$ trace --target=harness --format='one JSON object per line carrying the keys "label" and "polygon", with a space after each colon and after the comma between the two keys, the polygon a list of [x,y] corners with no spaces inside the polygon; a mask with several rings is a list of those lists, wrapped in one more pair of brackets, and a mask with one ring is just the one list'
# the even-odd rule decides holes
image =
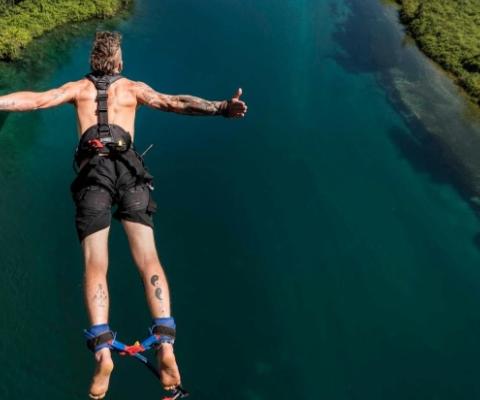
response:
{"label": "harness", "polygon": [[145,183],[153,191],[152,183],[153,179],[144,165],[142,156],[136,152],[130,134],[117,124],[108,124],[108,89],[115,82],[124,77],[121,75],[97,75],[92,73],[85,76],[95,85],[97,92],[96,100],[97,106],[97,124],[91,126],[83,133],[76,148],[73,167],[79,178],[84,177],[88,177],[91,170],[95,168],[99,161],[99,157],[106,157],[120,161],[127,166],[127,167],[137,179],[137,184]]}
{"label": "harness", "polygon": [[130,135],[128,135],[128,140],[125,138],[114,137],[112,128],[108,121],[108,89],[113,83],[124,77],[120,74],[112,75],[104,75],[98,76],[92,73],[85,76],[94,84],[97,90],[97,95],[96,99],[97,105],[97,126],[98,138],[94,139],[90,139],[88,143],[95,152],[107,155],[113,152],[123,152],[127,150],[131,147],[131,142]]}
{"label": "harness", "polygon": [[96,101],[97,105],[97,124],[90,127],[83,133],[76,150],[74,161],[75,163],[74,168],[77,173],[83,160],[87,158],[91,158],[96,155],[105,156],[111,156],[120,154],[127,151],[132,147],[131,135],[118,125],[109,124],[108,119],[108,88],[115,82],[124,77],[120,74],[112,75],[98,75],[91,73],[84,76],[94,84],[97,91]]}

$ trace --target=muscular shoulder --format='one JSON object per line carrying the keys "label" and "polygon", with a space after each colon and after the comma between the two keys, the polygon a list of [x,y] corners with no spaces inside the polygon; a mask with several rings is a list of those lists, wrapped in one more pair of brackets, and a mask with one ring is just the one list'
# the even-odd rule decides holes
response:
{"label": "muscular shoulder", "polygon": [[77,93],[81,91],[88,87],[88,79],[84,78],[79,80],[65,83],[62,87],[63,88]]}
{"label": "muscular shoulder", "polygon": [[136,95],[137,87],[137,82],[129,79],[127,78],[123,78],[118,81],[118,87],[120,87],[124,90],[128,90],[129,91],[134,95]]}
{"label": "muscular shoulder", "polygon": [[145,83],[140,81],[134,81],[133,84],[134,91],[138,102],[141,105],[147,105],[156,108],[158,108],[165,103],[166,97],[168,97],[163,94],[158,92],[151,87]]}
{"label": "muscular shoulder", "polygon": [[63,85],[57,89],[62,92],[67,94],[71,102],[76,102],[80,98],[81,98],[85,91],[88,87],[88,80],[85,78],[75,81],[68,82]]}
{"label": "muscular shoulder", "polygon": [[154,91],[150,86],[143,82],[139,81],[131,81],[132,83],[132,87],[136,94],[140,97],[144,94],[144,93],[149,91],[154,92]]}

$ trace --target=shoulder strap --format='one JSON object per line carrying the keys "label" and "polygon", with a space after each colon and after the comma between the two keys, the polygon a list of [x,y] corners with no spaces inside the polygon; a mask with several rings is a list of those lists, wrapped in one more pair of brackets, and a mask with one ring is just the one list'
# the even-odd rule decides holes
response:
{"label": "shoulder strap", "polygon": [[104,136],[102,135],[110,132],[110,128],[108,122],[108,89],[111,84],[124,77],[120,74],[114,75],[106,75],[98,76],[93,74],[89,74],[85,77],[93,82],[97,90],[97,96],[96,100],[97,104],[97,111],[98,131],[100,136]]}

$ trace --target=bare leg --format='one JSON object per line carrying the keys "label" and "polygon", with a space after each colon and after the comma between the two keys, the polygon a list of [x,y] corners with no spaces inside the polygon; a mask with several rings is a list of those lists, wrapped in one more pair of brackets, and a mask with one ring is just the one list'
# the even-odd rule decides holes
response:
{"label": "bare leg", "polygon": [[[82,243],[82,247],[84,255],[85,267],[85,280],[84,284],[85,296],[85,301],[89,320],[91,325],[108,324],[109,302],[107,280],[108,258],[108,239],[109,227],[85,237]],[[90,397],[94,399],[100,399],[104,397],[108,389],[110,376],[113,369],[113,363],[109,348],[105,348],[95,352],[95,358],[97,363],[90,389]]]}
{"label": "bare leg", "polygon": [[[122,223],[127,234],[132,254],[144,284],[146,298],[153,318],[170,317],[170,298],[169,289],[165,274],[158,257],[155,245],[154,237],[152,228],[138,223],[123,220]],[[171,344],[163,343],[158,350],[157,355],[162,383],[165,389],[172,389],[180,384],[180,376]]]}

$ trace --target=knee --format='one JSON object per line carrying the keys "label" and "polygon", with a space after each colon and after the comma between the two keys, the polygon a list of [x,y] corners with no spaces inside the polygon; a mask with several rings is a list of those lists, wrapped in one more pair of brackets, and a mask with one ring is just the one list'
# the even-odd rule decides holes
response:
{"label": "knee", "polygon": [[154,273],[158,273],[163,270],[162,269],[160,262],[156,254],[145,254],[137,263],[137,265],[141,273],[148,274]]}
{"label": "knee", "polygon": [[106,259],[90,258],[92,259],[87,259],[85,262],[85,267],[86,273],[97,273],[106,274],[107,272],[108,266],[108,262]]}

